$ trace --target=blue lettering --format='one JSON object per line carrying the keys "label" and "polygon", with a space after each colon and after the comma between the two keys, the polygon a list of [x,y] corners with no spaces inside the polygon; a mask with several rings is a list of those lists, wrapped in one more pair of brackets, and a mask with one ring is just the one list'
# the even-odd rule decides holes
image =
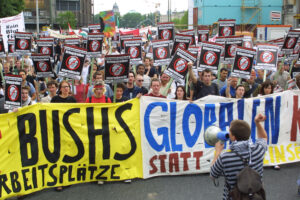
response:
{"label": "blue lettering", "polygon": [[238,118],[239,120],[243,120],[244,118],[244,99],[240,99],[239,101],[238,99],[237,106]]}
{"label": "blue lettering", "polygon": [[[216,121],[215,106],[215,104],[205,104],[204,119],[204,130],[206,130],[209,126],[213,125]],[[213,146],[208,145],[205,141],[205,148],[212,148]]]}
{"label": "blue lettering", "polygon": [[[183,133],[186,143],[188,147],[193,147],[195,144],[200,134],[202,126],[202,112],[200,108],[197,105],[193,104],[188,104],[185,109],[183,115],[182,123]],[[189,119],[192,114],[194,115],[196,120],[195,124],[195,128],[196,127],[193,135],[190,134],[189,123]]]}
{"label": "blue lettering", "polygon": [[270,137],[270,125],[271,127],[271,132],[272,144],[277,144],[279,135],[280,123],[280,113],[281,97],[279,96],[276,97],[275,110],[275,117],[274,115],[273,102],[273,98],[271,97],[266,98],[265,109],[266,120],[265,123],[265,129],[268,135],[268,143],[269,145]]}
{"label": "blue lettering", "polygon": [[[233,103],[220,103],[219,121],[219,126],[222,131],[225,131],[227,126],[229,127],[231,122],[233,119]],[[226,118],[225,115],[227,109],[227,115],[228,119],[226,122]]]}
{"label": "blue lettering", "polygon": [[162,144],[160,145],[157,143],[152,133],[150,125],[150,120],[149,120],[151,112],[155,107],[159,106],[161,107],[163,112],[167,112],[168,111],[168,107],[167,103],[161,102],[155,102],[150,104],[149,104],[145,112],[144,119],[144,123],[145,135],[151,147],[157,151],[162,151],[165,147],[165,151],[170,151],[170,146],[168,136],[168,128],[166,127],[162,127],[157,129],[157,132],[158,136],[162,135],[163,137]]}
{"label": "blue lettering", "polygon": [[176,144],[176,117],[177,103],[175,102],[171,102],[170,105],[170,121],[171,125],[170,129],[171,143],[173,153],[175,151],[182,151],[182,144]]}
{"label": "blue lettering", "polygon": [[260,104],[260,100],[258,99],[254,99],[256,100],[253,100],[252,116],[251,125],[251,138],[254,144],[256,140],[256,126],[254,120],[255,117],[257,113],[257,108]]}

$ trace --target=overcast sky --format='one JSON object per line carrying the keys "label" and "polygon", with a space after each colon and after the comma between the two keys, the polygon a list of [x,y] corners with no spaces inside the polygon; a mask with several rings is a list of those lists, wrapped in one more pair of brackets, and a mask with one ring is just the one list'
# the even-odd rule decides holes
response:
{"label": "overcast sky", "polygon": [[[145,14],[159,10],[161,14],[166,14],[168,9],[168,0],[111,0],[107,1],[103,0],[94,0],[95,7],[94,10],[95,14],[99,13],[101,11],[112,10],[114,2],[115,3],[116,2],[119,8],[121,15],[123,15],[133,10],[142,14]],[[174,10],[179,11],[187,10],[188,8],[188,0],[171,0],[171,10],[174,11]],[[155,6],[159,3],[160,4],[156,9]]]}

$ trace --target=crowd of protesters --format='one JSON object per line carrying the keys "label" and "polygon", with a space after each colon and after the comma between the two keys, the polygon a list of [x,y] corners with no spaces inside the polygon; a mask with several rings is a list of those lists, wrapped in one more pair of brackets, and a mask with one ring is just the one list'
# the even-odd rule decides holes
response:
{"label": "crowd of protesters", "polygon": [[[258,70],[252,70],[250,79],[246,80],[231,76],[231,70],[232,66],[229,64],[221,64],[219,76],[208,69],[201,72],[195,73],[190,64],[189,69],[189,79],[186,83],[189,85],[181,85],[164,73],[164,67],[160,66],[154,66],[151,56],[151,48],[148,48],[146,43],[143,49],[143,63],[136,66],[131,66],[127,82],[117,84],[114,91],[113,85],[105,83],[104,70],[104,65],[105,55],[116,55],[122,53],[119,47],[113,46],[110,51],[108,45],[103,48],[103,54],[96,58],[94,63],[89,57],[85,60],[82,71],[80,80],[73,80],[60,77],[37,78],[34,69],[32,60],[29,56],[7,57],[2,59],[0,65],[3,76],[11,74],[21,75],[22,79],[22,106],[31,105],[38,102],[45,103],[53,102],[72,103],[100,103],[123,102],[143,95],[171,99],[176,99],[193,101],[204,97],[208,95],[218,95],[230,98],[247,98],[270,94],[277,92],[286,90],[288,85],[287,81],[294,77],[299,89],[300,79],[300,65],[279,59],[277,64],[278,70],[272,73],[270,71]],[[63,56],[63,41],[56,41],[53,71],[57,74],[60,69]],[[4,82],[1,78],[0,103],[0,113],[9,112],[4,109]]]}

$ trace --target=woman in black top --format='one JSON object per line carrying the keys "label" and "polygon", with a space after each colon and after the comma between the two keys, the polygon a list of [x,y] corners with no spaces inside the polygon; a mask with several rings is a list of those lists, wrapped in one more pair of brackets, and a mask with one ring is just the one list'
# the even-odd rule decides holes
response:
{"label": "woman in black top", "polygon": [[66,81],[64,80],[60,83],[59,88],[59,95],[54,96],[51,100],[51,103],[76,103],[76,99],[72,96],[70,96],[70,84]]}
{"label": "woman in black top", "polygon": [[[54,96],[51,100],[51,103],[76,103],[76,99],[72,96],[70,96],[70,84],[65,80],[63,80],[59,85],[59,95]],[[68,186],[59,186],[61,187],[56,187],[55,190],[59,192],[63,190],[63,189],[67,187]]]}

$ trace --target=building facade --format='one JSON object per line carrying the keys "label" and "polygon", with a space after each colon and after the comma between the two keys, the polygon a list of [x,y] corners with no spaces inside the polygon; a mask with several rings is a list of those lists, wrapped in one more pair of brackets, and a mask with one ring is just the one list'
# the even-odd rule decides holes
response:
{"label": "building facade", "polygon": [[295,28],[300,28],[300,1],[298,0],[283,0],[283,20],[284,24],[289,24],[293,26]]}
{"label": "building facade", "polygon": [[210,25],[216,22],[220,19],[236,19],[236,24],[282,24],[282,18],[279,20],[271,20],[271,12],[278,12],[282,13],[283,4],[282,0],[223,0],[213,0],[215,1],[207,0],[189,0],[189,24],[198,25]]}
{"label": "building facade", "polygon": [[[44,26],[49,26],[55,29],[59,29],[59,25],[57,24],[55,19],[57,18],[58,14],[64,12],[68,11],[72,11],[75,15],[77,20],[77,28],[84,27],[88,26],[88,24],[93,23],[94,0],[38,0],[39,14],[39,20],[40,28]],[[26,30],[36,31],[36,4],[36,0],[25,0],[25,8],[24,12],[25,24]]]}

